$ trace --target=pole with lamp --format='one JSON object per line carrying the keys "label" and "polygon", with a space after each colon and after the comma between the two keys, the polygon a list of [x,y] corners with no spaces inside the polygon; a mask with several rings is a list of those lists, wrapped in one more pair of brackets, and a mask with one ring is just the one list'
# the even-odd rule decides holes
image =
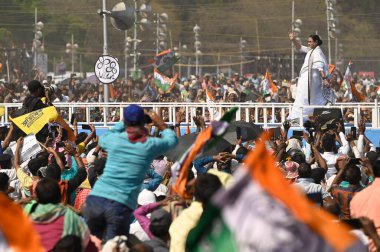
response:
{"label": "pole with lamp", "polygon": [[200,33],[199,35],[201,28],[196,24],[193,29],[193,31],[195,35],[195,40],[194,45],[195,51],[196,65],[195,74],[198,75],[199,73],[199,56],[203,53],[200,51],[201,45],[201,43],[199,39],[200,37]]}
{"label": "pole with lamp", "polygon": [[74,73],[75,67],[74,68],[75,62],[75,57],[76,51],[78,48],[78,44],[74,43],[74,36],[75,35],[71,34],[71,43],[67,43],[66,46],[66,53],[71,53],[71,73]]}
{"label": "pole with lamp", "polygon": [[243,39],[241,35],[239,44],[240,52],[240,76],[243,76],[243,57],[244,59],[243,51],[247,44],[246,40]]}

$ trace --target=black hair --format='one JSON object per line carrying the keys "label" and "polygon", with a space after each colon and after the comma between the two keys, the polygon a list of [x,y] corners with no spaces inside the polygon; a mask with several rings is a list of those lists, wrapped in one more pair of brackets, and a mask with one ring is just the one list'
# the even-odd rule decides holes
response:
{"label": "black hair", "polygon": [[3,192],[7,192],[9,184],[9,176],[5,173],[0,173],[0,191]]}
{"label": "black hair", "polygon": [[349,165],[346,171],[345,172],[344,176],[346,181],[347,181],[352,185],[358,185],[360,184],[361,176],[361,172],[358,166],[354,165]]}
{"label": "black hair", "polygon": [[88,134],[85,132],[80,132],[78,135],[76,140],[75,141],[76,145],[80,144],[82,142],[87,138]]}
{"label": "black hair", "polygon": [[96,148],[98,144],[95,142],[93,142],[87,146],[87,150],[89,151],[93,149],[94,148]]}
{"label": "black hair", "polygon": [[320,184],[323,179],[325,178],[326,170],[322,168],[316,168],[311,170],[311,178],[313,178],[313,179],[316,184]]}
{"label": "black hair", "polygon": [[[64,165],[65,167],[67,163],[65,155],[63,152],[57,152],[57,153]],[[55,156],[53,156],[51,162],[53,164],[57,164],[57,162]]]}
{"label": "black hair", "polygon": [[188,171],[187,177],[187,181],[189,181],[195,178],[194,171],[193,173],[192,168],[189,168]]}
{"label": "black hair", "polygon": [[106,158],[104,157],[100,157],[102,158],[96,158],[94,161],[94,170],[95,170],[97,175],[99,176],[102,175],[103,171],[105,167],[106,162]]}
{"label": "black hair", "polygon": [[51,203],[52,204],[56,204],[60,203],[61,199],[61,197],[60,188],[58,184],[55,180],[47,178],[43,178],[37,183],[36,190],[36,194],[38,201],[38,203],[43,204],[47,204]]}
{"label": "black hair", "polygon": [[376,177],[380,177],[380,160],[376,160],[373,165],[374,175]]}
{"label": "black hair", "polygon": [[310,178],[312,173],[311,170],[311,166],[309,164],[305,163],[301,163],[298,168],[298,172],[299,178]]}
{"label": "black hair", "polygon": [[242,146],[240,147],[239,148],[236,152],[236,155],[242,154],[245,155],[248,153],[248,149]]}
{"label": "black hair", "polygon": [[324,134],[324,136],[322,138],[322,147],[324,151],[337,153],[336,147],[335,145],[336,139],[335,141],[335,136],[334,136],[330,134]]}
{"label": "black hair", "polygon": [[296,148],[290,148],[292,149],[288,150],[287,155],[288,156],[292,159],[291,160],[299,164],[307,162],[306,161],[305,156],[301,149],[300,150]]}
{"label": "black hair", "polygon": [[59,240],[53,249],[53,252],[73,252],[82,251],[82,243],[81,238],[75,235],[67,235],[65,236]]}
{"label": "black hair", "polygon": [[[11,169],[12,167],[12,161],[9,157],[9,159],[2,161],[0,161],[1,170],[2,169]],[[4,154],[2,155],[6,155],[8,154]]]}
{"label": "black hair", "polygon": [[35,158],[30,160],[27,165],[28,169],[31,173],[33,176],[37,176],[38,174],[38,170],[43,166],[42,163],[41,159],[37,157]]}
{"label": "black hair", "polygon": [[308,36],[313,39],[313,41],[317,42],[318,46],[322,45],[323,42],[319,36],[320,35],[314,35],[316,34]]}
{"label": "black hair", "polygon": [[207,174],[200,174],[197,178],[195,184],[195,191],[194,195],[196,200],[201,201],[204,206],[208,204],[211,198],[222,186],[221,182],[218,177],[212,174],[211,174],[205,173]]}
{"label": "black hair", "polygon": [[59,181],[60,181],[61,174],[61,170],[59,166],[57,164],[53,164],[53,163],[49,165],[48,166],[46,170],[46,176],[44,177],[52,179],[58,182]]}

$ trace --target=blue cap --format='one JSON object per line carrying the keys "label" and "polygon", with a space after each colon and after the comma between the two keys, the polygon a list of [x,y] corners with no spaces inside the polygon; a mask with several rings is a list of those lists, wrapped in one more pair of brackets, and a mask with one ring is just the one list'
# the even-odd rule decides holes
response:
{"label": "blue cap", "polygon": [[127,106],[129,107],[124,108],[123,113],[124,122],[135,125],[142,124],[144,121],[144,112],[143,108],[137,105],[131,104],[133,105]]}

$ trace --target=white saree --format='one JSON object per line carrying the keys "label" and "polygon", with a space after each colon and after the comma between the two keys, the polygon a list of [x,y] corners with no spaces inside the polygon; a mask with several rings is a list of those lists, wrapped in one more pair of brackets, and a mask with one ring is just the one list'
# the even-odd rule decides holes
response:
{"label": "white saree", "polygon": [[[329,102],[334,103],[331,98],[330,89],[324,88],[322,84],[322,79],[320,71],[323,71],[327,76],[328,72],[328,64],[325,56],[320,47],[318,46],[314,49],[304,46],[303,45],[299,51],[302,52],[307,53],[302,67],[300,72],[298,81],[297,86],[297,91],[296,98],[290,113],[287,120],[292,120],[296,119],[300,117],[301,107],[309,105],[325,105]],[[303,115],[306,116],[312,115],[314,110],[313,108],[303,108]]]}

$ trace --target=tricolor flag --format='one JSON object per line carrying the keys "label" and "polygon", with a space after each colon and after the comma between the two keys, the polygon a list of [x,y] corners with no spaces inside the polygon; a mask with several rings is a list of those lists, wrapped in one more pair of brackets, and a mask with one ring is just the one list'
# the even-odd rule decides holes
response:
{"label": "tricolor flag", "polygon": [[[221,114],[218,108],[214,108],[208,107],[209,112],[211,116],[211,120],[219,120],[221,118]],[[214,97],[212,94],[212,92],[206,88],[206,103],[210,104],[211,106],[215,104],[214,101],[215,98]]]}
{"label": "tricolor flag", "polygon": [[197,226],[189,233],[186,246],[186,251],[246,252],[251,251],[303,251],[313,252],[328,251],[365,251],[364,247],[349,231],[347,227],[335,221],[329,213],[323,211],[308,200],[304,195],[285,180],[279,169],[275,167],[275,159],[267,150],[265,144],[268,135],[263,135],[263,141],[257,144],[256,149],[249,153],[245,161],[246,168],[242,167],[235,172],[235,183],[226,190],[220,190],[213,198],[210,205],[206,207]]}
{"label": "tricolor flag", "polygon": [[154,62],[153,64],[154,68],[155,68],[159,70],[159,72],[163,73],[172,67],[179,59],[180,58],[176,56],[174,52],[169,49],[170,50],[166,50],[158,54],[154,57]]}
{"label": "tricolor flag", "polygon": [[278,88],[277,87],[274,83],[272,79],[271,75],[269,71],[269,69],[267,69],[266,72],[264,79],[261,83],[263,92],[263,96],[264,95],[278,92]]}
{"label": "tricolor flag", "polygon": [[353,82],[352,81],[352,76],[351,69],[352,61],[350,60],[347,67],[344,77],[343,81],[346,88],[349,96],[353,98],[350,98],[355,101],[361,102],[365,100],[365,96],[359,92],[357,90]]}
{"label": "tricolor flag", "polygon": [[178,75],[179,74],[174,74],[176,75],[172,78],[170,78],[161,73],[158,69],[154,69],[154,82],[156,86],[157,87],[166,93],[169,93],[175,85]]}
{"label": "tricolor flag", "polygon": [[192,163],[202,152],[207,143],[209,143],[207,147],[212,148],[216,144],[218,139],[223,136],[226,132],[230,123],[236,114],[237,108],[232,108],[218,121],[213,121],[208,128],[200,132],[193,145],[182,155],[181,159],[173,164],[171,169],[172,175],[172,182],[173,190],[178,194],[185,199],[190,199],[191,195],[186,191],[187,178],[188,174],[188,170]]}

